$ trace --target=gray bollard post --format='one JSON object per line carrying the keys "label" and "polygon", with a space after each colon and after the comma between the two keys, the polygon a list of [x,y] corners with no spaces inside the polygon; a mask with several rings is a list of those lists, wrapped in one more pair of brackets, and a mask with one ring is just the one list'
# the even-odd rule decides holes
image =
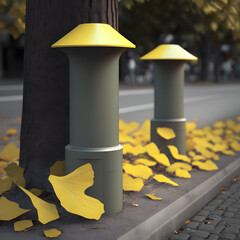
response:
{"label": "gray bollard post", "polygon": [[54,48],[61,48],[68,55],[70,64],[70,143],[65,147],[66,161],[66,173],[70,173],[77,168],[87,163],[92,165],[94,172],[94,182],[93,186],[86,190],[86,194],[96,198],[103,202],[106,214],[116,213],[122,210],[123,206],[122,185],[122,147],[119,143],[119,59],[121,54],[128,48],[135,48],[135,45],[130,42],[109,25],[100,23],[87,23],[79,25],[69,33],[51,46]]}
{"label": "gray bollard post", "polygon": [[168,140],[167,145],[175,145],[178,149],[180,154],[186,154],[186,144],[185,146],[186,139],[185,126],[186,120],[184,117],[184,65],[187,60],[196,60],[198,58],[189,53],[178,45],[172,44],[163,44],[165,45],[160,45],[142,57],[141,60],[153,60],[154,68],[154,119],[151,120],[151,139],[160,149],[167,142],[157,134],[157,127],[167,127],[173,129],[176,135],[175,139]]}

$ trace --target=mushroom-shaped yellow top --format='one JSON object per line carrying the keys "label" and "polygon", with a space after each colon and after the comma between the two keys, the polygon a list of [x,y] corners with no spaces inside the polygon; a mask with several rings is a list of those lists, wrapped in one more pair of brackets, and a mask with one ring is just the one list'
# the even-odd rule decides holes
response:
{"label": "mushroom-shaped yellow top", "polygon": [[79,25],[59,40],[51,46],[53,47],[51,48],[70,47],[116,47],[131,48],[135,48],[136,46],[124,37],[113,28],[110,25],[101,23],[85,23]]}
{"label": "mushroom-shaped yellow top", "polygon": [[188,52],[180,46],[175,44],[164,44],[160,45],[145,55],[141,57],[141,60],[197,60],[198,58]]}

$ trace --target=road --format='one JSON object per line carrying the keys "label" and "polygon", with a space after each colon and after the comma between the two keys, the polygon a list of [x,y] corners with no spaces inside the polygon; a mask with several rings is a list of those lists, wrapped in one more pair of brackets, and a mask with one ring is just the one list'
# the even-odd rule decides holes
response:
{"label": "road", "polygon": [[[233,118],[240,115],[240,84],[221,84],[217,85],[191,86],[185,86],[185,95],[184,99],[185,107],[185,116],[189,122],[195,119],[198,119],[198,126],[203,126],[211,124],[219,120],[225,120],[229,118]],[[133,121],[137,121],[141,123],[146,119],[151,119],[153,116],[153,102],[154,94],[153,89],[149,88],[147,89],[120,90],[119,95],[119,108],[120,118],[127,122]],[[17,84],[15,85],[0,85],[0,118],[15,118],[21,116],[22,102],[22,96],[23,88],[21,84]]]}

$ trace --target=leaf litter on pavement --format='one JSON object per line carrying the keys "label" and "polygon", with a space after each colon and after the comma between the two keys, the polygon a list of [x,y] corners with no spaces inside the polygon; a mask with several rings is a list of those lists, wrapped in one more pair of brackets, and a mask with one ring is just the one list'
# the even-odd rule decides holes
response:
{"label": "leaf litter on pavement", "polygon": [[[168,156],[152,142],[150,140],[150,120],[146,120],[140,127],[138,122],[126,123],[120,119],[119,123],[119,141],[123,148],[123,191],[141,192],[147,183],[154,182],[163,185],[148,193],[143,195],[152,200],[164,200],[164,196],[159,196],[155,193],[158,189],[167,185],[174,187],[180,187],[176,178],[191,178],[191,172],[196,170],[209,171],[213,171],[218,169],[218,165],[219,155],[235,155],[235,151],[240,151],[240,116],[237,121],[229,120],[225,122],[221,121],[216,122],[213,126],[207,126],[201,129],[197,128],[196,122],[190,122],[186,123],[186,155],[179,154],[178,149],[168,141],[176,137],[175,132],[169,128],[157,128],[157,133],[164,142],[164,147],[168,149],[170,153]],[[29,192],[25,187],[25,180],[23,174],[24,169],[18,166],[19,152],[19,140],[16,140],[16,144],[10,140],[19,132],[13,128],[9,128],[5,133],[6,135],[0,137],[1,144],[5,146],[0,153],[0,198],[1,206],[4,206],[0,212],[0,220],[7,221],[14,220],[14,224],[15,231],[25,231],[33,226],[33,221],[21,219],[16,222],[14,219],[24,215],[32,209],[22,209],[18,203],[9,200],[2,195],[9,190],[13,184],[19,185],[20,189],[29,197],[38,213],[38,221],[44,224],[59,218],[59,214],[57,209],[57,205],[50,203],[41,199],[42,189],[31,189]],[[84,191],[93,184],[93,172],[91,164],[86,164],[64,177],[64,161],[58,161],[51,167],[49,180],[53,187],[56,195],[60,201],[62,206],[68,211],[86,218],[98,220],[104,212],[104,205],[98,200],[85,195]],[[43,231],[46,237],[53,238],[60,235],[61,231],[53,229]],[[87,184],[79,189],[75,187],[77,182],[83,182]],[[76,201],[69,202],[71,194],[76,197]],[[81,175],[85,168],[88,169],[87,174]],[[82,209],[80,206],[81,201],[85,201]],[[133,204],[139,206],[138,202]],[[89,212],[88,209],[94,209]]]}

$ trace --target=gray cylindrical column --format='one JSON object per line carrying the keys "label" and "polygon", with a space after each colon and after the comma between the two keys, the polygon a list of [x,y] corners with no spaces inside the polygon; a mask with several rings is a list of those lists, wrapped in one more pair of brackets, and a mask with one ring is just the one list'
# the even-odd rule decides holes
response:
{"label": "gray cylindrical column", "polygon": [[97,198],[104,204],[104,209],[107,214],[120,212],[123,208],[122,183],[122,147],[119,143],[119,58],[126,48],[135,48],[135,45],[130,42],[115,30],[109,24],[91,23],[86,24],[81,24],[53,45],[53,47],[61,47],[68,56],[70,69],[70,143],[65,147],[66,163],[66,172],[67,174],[73,171],[77,168],[88,163],[92,165],[94,173],[94,185],[85,191],[87,195]]}
{"label": "gray cylindrical column", "polygon": [[[159,46],[148,53],[141,58],[143,60],[153,60],[154,68],[154,117],[151,122],[151,140],[157,145],[160,150],[169,156],[169,152],[165,145],[173,145],[177,147],[180,154],[186,154],[186,141],[185,124],[186,120],[184,117],[184,65],[187,60],[197,60],[197,58],[189,53],[179,46],[174,44],[164,44]],[[157,132],[157,127],[167,127],[173,129],[177,137],[169,140],[166,140],[160,137]]]}
{"label": "gray cylindrical column", "polygon": [[154,118],[151,122],[151,141],[155,142],[160,149],[167,142],[161,138],[157,133],[157,127],[167,127],[173,129],[176,135],[176,138],[169,140],[167,144],[176,146],[181,154],[185,154],[186,150],[185,141],[185,124],[186,120],[184,117],[184,65],[185,61],[173,60],[158,60],[154,62]]}

